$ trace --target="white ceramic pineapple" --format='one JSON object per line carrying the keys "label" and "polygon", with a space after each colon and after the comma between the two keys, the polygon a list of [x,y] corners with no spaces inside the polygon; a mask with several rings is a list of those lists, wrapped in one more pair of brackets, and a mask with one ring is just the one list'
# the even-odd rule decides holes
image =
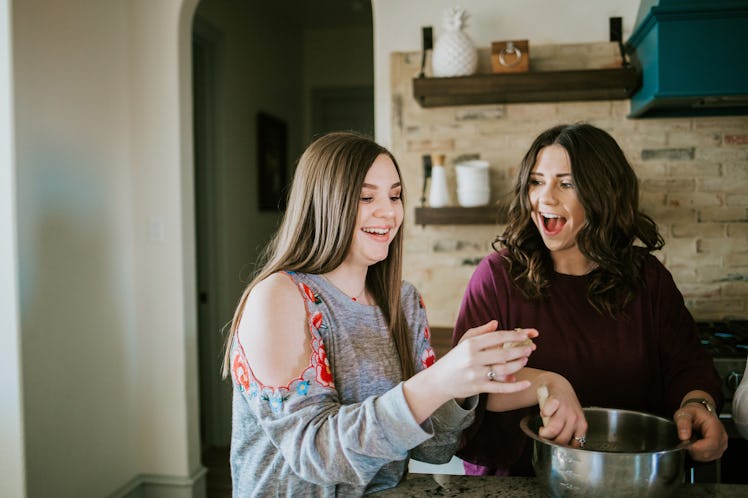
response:
{"label": "white ceramic pineapple", "polygon": [[472,74],[476,71],[478,59],[477,51],[472,41],[466,33],[462,31],[469,16],[465,10],[459,7],[454,7],[445,11],[443,15],[443,27],[445,31],[435,42],[432,55],[432,68],[433,76],[438,77],[463,76]]}

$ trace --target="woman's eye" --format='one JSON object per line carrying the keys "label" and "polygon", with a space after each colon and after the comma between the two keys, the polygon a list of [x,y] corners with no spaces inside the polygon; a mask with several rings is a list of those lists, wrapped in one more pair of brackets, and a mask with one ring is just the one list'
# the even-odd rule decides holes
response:
{"label": "woman's eye", "polygon": [[572,189],[574,188],[574,184],[570,182],[562,182],[561,184],[562,188],[568,189]]}
{"label": "woman's eye", "polygon": [[536,186],[541,184],[541,181],[537,179],[532,179],[532,177],[529,181],[529,185]]}
{"label": "woman's eye", "polygon": [[401,199],[401,194],[398,193],[398,194],[390,196],[390,200],[394,202],[400,201]]}
{"label": "woman's eye", "polygon": [[360,197],[360,201],[363,202],[371,202],[373,199],[373,197],[365,195],[363,195]]}

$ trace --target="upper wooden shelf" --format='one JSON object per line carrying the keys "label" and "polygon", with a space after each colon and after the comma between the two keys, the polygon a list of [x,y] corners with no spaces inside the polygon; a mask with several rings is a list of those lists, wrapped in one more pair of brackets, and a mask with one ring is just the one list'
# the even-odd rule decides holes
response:
{"label": "upper wooden shelf", "polygon": [[421,207],[415,207],[415,224],[420,225],[492,225],[501,224],[506,222],[506,207],[498,207],[494,205],[479,207],[445,207],[441,208]]}
{"label": "upper wooden shelf", "polygon": [[641,74],[634,66],[614,68],[532,72],[500,74],[478,74],[469,76],[441,78],[426,77],[413,79],[413,95],[422,107],[507,103],[578,101],[628,99],[641,85]]}

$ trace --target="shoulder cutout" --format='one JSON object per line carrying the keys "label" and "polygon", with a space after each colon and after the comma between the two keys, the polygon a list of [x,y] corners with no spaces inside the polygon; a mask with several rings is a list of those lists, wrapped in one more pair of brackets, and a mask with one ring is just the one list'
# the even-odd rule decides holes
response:
{"label": "shoulder cutout", "polygon": [[300,376],[309,365],[311,352],[310,339],[306,322],[306,309],[301,295],[294,281],[286,273],[280,272],[270,276],[255,286],[247,299],[238,328],[238,338],[246,356],[249,366],[257,380],[267,386],[284,386]]}

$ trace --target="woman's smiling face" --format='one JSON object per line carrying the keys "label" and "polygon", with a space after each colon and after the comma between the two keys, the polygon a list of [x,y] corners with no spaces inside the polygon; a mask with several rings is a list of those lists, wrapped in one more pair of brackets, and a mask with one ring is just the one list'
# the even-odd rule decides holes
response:
{"label": "woman's smiling face", "polygon": [[390,244],[395,237],[402,223],[404,212],[401,198],[402,184],[396,168],[389,156],[380,154],[367,172],[360,196],[356,227],[351,247],[346,260],[351,263],[355,263],[368,266],[383,260],[387,257]]}
{"label": "woman's smiling face", "polygon": [[566,149],[559,145],[550,145],[541,149],[537,156],[535,164],[530,173],[528,194],[532,209],[533,220],[546,246],[551,252],[554,261],[559,257],[566,255],[578,256],[581,254],[576,243],[576,237],[585,222],[585,211],[578,198],[571,172],[570,160]]}

